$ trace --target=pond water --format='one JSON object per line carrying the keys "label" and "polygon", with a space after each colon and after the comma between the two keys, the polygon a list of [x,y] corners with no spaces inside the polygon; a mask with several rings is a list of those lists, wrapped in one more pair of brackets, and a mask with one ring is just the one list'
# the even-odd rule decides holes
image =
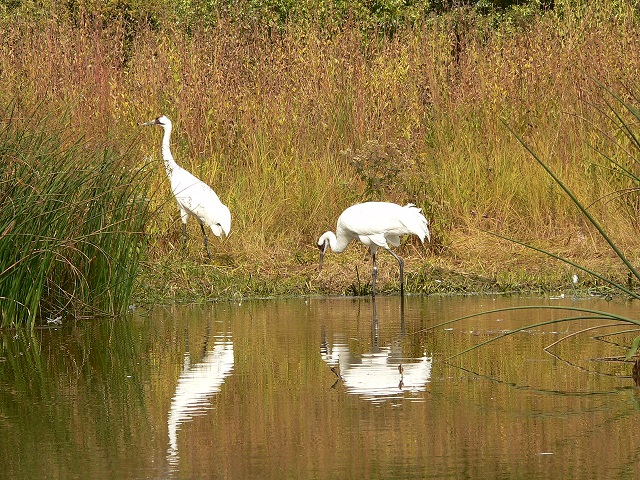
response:
{"label": "pond water", "polygon": [[23,479],[46,478],[120,479],[149,478],[314,479],[379,478],[389,479],[540,478],[640,478],[640,393],[631,376],[632,364],[620,361],[636,334],[629,327],[596,320],[536,327],[508,336],[451,359],[452,355],[513,329],[562,316],[562,312],[535,310],[505,311],[438,326],[442,322],[485,310],[526,305],[564,305],[601,310],[637,318],[637,301],[506,296],[452,297],[408,297],[402,305],[398,297],[378,297],[374,304],[370,298],[305,298],[216,303],[193,306],[166,306],[137,311],[126,319],[85,321],[26,333],[0,332],[0,478]]}

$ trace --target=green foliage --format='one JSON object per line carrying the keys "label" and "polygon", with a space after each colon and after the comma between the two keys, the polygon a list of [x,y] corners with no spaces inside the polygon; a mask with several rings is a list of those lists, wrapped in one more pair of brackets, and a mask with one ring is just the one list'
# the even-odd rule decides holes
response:
{"label": "green foliage", "polygon": [[7,120],[0,131],[0,270],[0,327],[15,326],[26,322],[33,326],[38,319],[93,314],[119,314],[125,311],[144,249],[143,238],[144,227],[149,217],[145,178],[138,172],[129,172],[126,155],[118,155],[109,148],[97,148],[67,135],[63,119],[29,117],[24,119],[15,118],[10,107],[1,112]]}
{"label": "green foliage", "polygon": [[368,29],[377,29],[390,35],[400,27],[411,24],[422,18],[431,11],[431,3],[427,0],[378,0],[374,1],[316,0],[246,0],[238,2],[227,0],[179,0],[178,11],[184,21],[191,22],[201,20],[213,22],[222,17],[231,18],[240,25],[261,25],[269,27],[281,27],[287,24],[304,24],[315,23],[321,25],[330,31],[342,27],[351,22]]}
{"label": "green foliage", "polygon": [[473,6],[476,12],[498,18],[504,16],[508,21],[527,16],[538,9],[547,8],[549,1],[534,0],[523,2],[508,0],[482,0],[463,2],[452,2],[445,0],[300,0],[155,0],[151,1],[133,0],[71,0],[64,2],[25,0],[0,0],[0,13],[24,16],[45,16],[52,13],[73,19],[76,23],[87,22],[98,22],[107,27],[116,23],[122,25],[129,37],[141,31],[141,25],[168,26],[178,23],[190,28],[195,25],[213,26],[221,19],[230,20],[237,25],[249,28],[261,27],[280,28],[290,25],[317,24],[331,33],[354,25],[365,31],[392,36],[400,29],[417,24],[429,18],[433,14],[454,10],[460,6]]}

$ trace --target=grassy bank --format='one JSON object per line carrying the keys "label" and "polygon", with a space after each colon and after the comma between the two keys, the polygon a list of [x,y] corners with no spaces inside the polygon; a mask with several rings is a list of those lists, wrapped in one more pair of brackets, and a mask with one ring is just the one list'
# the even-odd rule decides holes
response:
{"label": "grassy bank", "polygon": [[[570,288],[571,271],[565,266],[483,232],[492,231],[552,250],[617,278],[627,275],[577,210],[507,129],[505,123],[524,138],[609,228],[617,244],[627,252],[638,252],[637,196],[602,197],[634,186],[600,152],[623,159],[634,170],[634,146],[615,134],[616,120],[596,79],[633,101],[640,67],[637,14],[628,3],[577,7],[556,1],[556,10],[484,15],[471,8],[412,17],[389,34],[346,23],[334,29],[318,23],[243,24],[231,15],[217,15],[215,23],[185,23],[158,12],[131,28],[131,17],[113,16],[108,22],[88,17],[9,15],[2,21],[0,55],[0,102],[15,101],[18,113],[40,105],[52,111],[66,110],[73,130],[88,139],[118,138],[123,146],[134,143],[131,168],[150,175],[154,217],[145,230],[150,246],[135,287],[138,299],[185,299],[281,294],[365,292],[370,278],[369,262],[361,248],[350,248],[344,255],[329,255],[321,275],[316,271],[318,235],[334,226],[339,213],[352,203],[372,199],[417,203],[431,220],[432,243],[423,247],[413,238],[398,251],[407,261],[407,291],[420,292]],[[137,126],[162,112],[174,121],[173,151],[178,163],[212,185],[232,213],[232,234],[227,240],[212,239],[213,264],[206,264],[199,231],[193,220],[188,230],[189,246],[181,252],[179,218],[159,156],[160,132]],[[389,290],[397,289],[396,261],[381,254],[379,283]],[[581,275],[579,288],[595,286]]]}

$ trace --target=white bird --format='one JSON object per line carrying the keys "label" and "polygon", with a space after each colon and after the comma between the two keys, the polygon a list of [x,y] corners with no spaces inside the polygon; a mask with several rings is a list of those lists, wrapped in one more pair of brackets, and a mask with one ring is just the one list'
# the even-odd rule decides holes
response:
{"label": "white bird", "polygon": [[213,349],[207,351],[202,360],[195,364],[191,363],[191,353],[187,351],[184,355],[184,367],[177,384],[175,393],[172,399],[168,417],[168,427],[170,447],[169,451],[172,457],[177,457],[178,450],[177,433],[181,425],[191,420],[197,416],[206,414],[207,410],[211,409],[211,399],[220,392],[226,378],[230,376],[234,368],[234,352],[232,338],[226,336],[216,339]]}
{"label": "white bird", "polygon": [[195,217],[201,227],[205,247],[210,261],[211,259],[206,232],[203,225],[209,226],[215,235],[219,237],[224,233],[228,237],[231,225],[231,215],[229,210],[220,200],[216,193],[205,183],[177,164],[170,151],[170,139],[172,128],[172,122],[166,116],[162,115],[153,120],[141,125],[160,125],[164,131],[162,143],[162,154],[167,174],[171,184],[171,188],[179,207],[183,226],[183,244],[186,244],[186,226],[189,215]]}
{"label": "white bird", "polygon": [[364,399],[380,403],[386,398],[396,398],[405,392],[414,394],[426,391],[426,385],[430,382],[432,365],[432,357],[426,355],[416,358],[406,358],[397,346],[385,346],[372,351],[355,354],[351,351],[348,340],[337,338],[332,344],[326,345],[321,349],[321,357],[331,368],[334,373],[345,385],[348,393],[362,396]]}
{"label": "white bird", "polygon": [[425,236],[430,242],[430,235],[426,218],[422,215],[421,210],[411,203],[403,207],[394,203],[384,202],[367,202],[350,206],[338,217],[336,232],[327,231],[318,239],[318,247],[320,251],[320,262],[319,269],[322,268],[323,258],[329,246],[336,253],[342,253],[353,239],[357,239],[362,243],[370,248],[373,263],[372,282],[372,295],[375,296],[375,286],[377,274],[376,253],[378,248],[384,248],[397,260],[400,268],[400,277],[401,295],[405,294],[403,272],[404,261],[390,249],[390,245],[396,247],[400,245],[400,236],[407,234],[416,234],[423,243]]}

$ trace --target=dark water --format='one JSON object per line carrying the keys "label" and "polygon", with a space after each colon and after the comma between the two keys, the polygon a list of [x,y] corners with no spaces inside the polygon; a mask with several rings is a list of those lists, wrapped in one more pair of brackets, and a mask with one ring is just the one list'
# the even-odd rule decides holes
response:
{"label": "dark water", "polygon": [[155,308],[118,321],[90,321],[37,331],[33,334],[2,332],[0,338],[0,478],[23,479],[48,478],[118,479],[141,478],[323,479],[379,478],[392,479],[533,478],[638,478],[640,474],[640,392],[631,377],[632,364],[618,361],[637,332],[599,320],[531,328],[447,361],[450,356],[511,329],[561,316],[558,312],[522,310],[477,317],[429,330],[432,326],[468,314],[501,307],[538,304],[580,306],[639,318],[637,302],[484,296],[480,297],[408,297],[402,315],[399,297],[379,297],[374,305],[369,298],[323,298],[255,301]]}

